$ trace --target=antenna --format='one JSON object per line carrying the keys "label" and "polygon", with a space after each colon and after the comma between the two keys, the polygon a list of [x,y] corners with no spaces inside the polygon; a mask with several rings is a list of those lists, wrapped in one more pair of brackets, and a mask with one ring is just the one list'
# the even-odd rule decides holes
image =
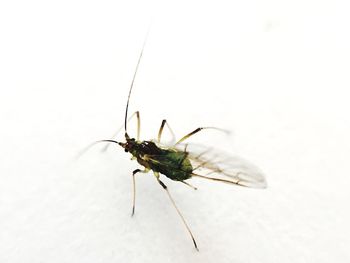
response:
{"label": "antenna", "polygon": [[143,53],[143,52],[146,42],[148,36],[149,30],[148,30],[146,35],[144,41],[139,57],[134,74],[129,91],[128,96],[125,113],[125,119],[124,123],[125,133],[125,137],[127,138],[129,137],[127,133],[127,119],[129,103],[130,98],[132,90],[136,76],[138,69]]}

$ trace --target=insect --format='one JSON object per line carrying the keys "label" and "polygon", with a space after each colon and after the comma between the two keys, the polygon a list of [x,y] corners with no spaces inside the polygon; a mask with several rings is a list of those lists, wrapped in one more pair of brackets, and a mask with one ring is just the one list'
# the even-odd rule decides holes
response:
{"label": "insect", "polygon": [[[166,120],[162,120],[158,133],[157,140],[140,141],[140,114],[137,110],[129,119],[128,114],[129,102],[137,73],[144,49],[145,42],[140,53],[129,91],[125,110],[124,121],[124,135],[125,141],[123,142],[112,139],[101,140],[91,144],[88,148],[97,143],[107,143],[105,150],[111,144],[115,144],[123,148],[125,152],[129,153],[144,169],[135,169],[132,173],[133,192],[132,207],[132,216],[135,212],[136,187],[135,180],[135,175],[139,173],[147,173],[152,171],[157,183],[163,188],[180,217],[190,236],[196,250],[199,250],[196,241],[187,223],[171,195],[168,188],[161,179],[160,174],[174,181],[180,182],[196,190],[197,188],[188,183],[187,180],[194,177],[247,187],[262,188],[266,188],[266,181],[263,175],[255,166],[244,160],[238,157],[227,157],[221,154],[213,155],[213,149],[203,147],[199,153],[194,153],[188,150],[188,144],[184,143],[192,136],[205,129],[213,129],[222,130],[214,127],[200,127],[187,134],[171,146],[166,146],[161,143],[163,130],[166,125],[174,137],[173,132]],[[135,115],[137,119],[137,134],[136,138],[130,137],[127,128],[127,124]]]}

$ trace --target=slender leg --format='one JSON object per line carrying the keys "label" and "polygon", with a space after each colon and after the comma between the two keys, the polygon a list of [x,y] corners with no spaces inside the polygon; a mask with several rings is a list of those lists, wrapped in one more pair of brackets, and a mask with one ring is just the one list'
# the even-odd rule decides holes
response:
{"label": "slender leg", "polygon": [[197,187],[194,186],[184,181],[179,181],[182,183],[190,187],[195,190],[197,190]]}
{"label": "slender leg", "polygon": [[198,128],[181,138],[175,145],[176,145],[184,141],[193,135],[204,129],[213,129],[221,131],[227,133],[225,134],[229,134],[230,132],[226,130],[214,127],[200,127]]}
{"label": "slender leg", "polygon": [[140,139],[140,130],[141,126],[139,125],[141,125],[140,121],[141,123],[140,119],[140,115],[139,111],[136,111],[137,121],[137,141],[141,140]]}
{"label": "slender leg", "polygon": [[[128,119],[128,123],[136,114],[137,120],[137,139],[139,142],[140,136],[140,115],[139,111],[134,112]],[[112,138],[116,137],[121,131],[124,127],[124,125],[123,125],[110,137]],[[102,150],[103,152],[107,150],[109,146],[109,144],[107,144]]]}
{"label": "slender leg", "polygon": [[162,134],[165,124],[166,124],[172,135],[172,141],[175,141],[175,135],[173,131],[166,120],[165,119],[163,120],[162,121],[158,134],[158,143],[160,143]]}
{"label": "slender leg", "polygon": [[145,168],[144,170],[137,169],[132,172],[133,189],[133,197],[132,208],[132,212],[131,216],[133,216],[135,212],[135,207],[136,191],[135,174],[140,173],[146,173],[150,170]]}
{"label": "slender leg", "polygon": [[[192,176],[198,177],[210,180],[217,181],[225,183],[233,184],[243,186],[247,186],[245,183],[238,178],[235,180],[229,180],[218,178],[205,176],[197,174],[192,173]],[[237,177],[239,174],[238,172]]]}
{"label": "slender leg", "polygon": [[190,235],[193,242],[194,246],[197,251],[199,251],[199,250],[196,243],[195,239],[191,231],[182,214],[176,205],[174,200],[171,195],[167,187],[159,178],[159,173],[155,172],[154,173],[154,174],[158,182],[166,192],[171,202],[176,210],[178,214],[182,220],[186,228]]}

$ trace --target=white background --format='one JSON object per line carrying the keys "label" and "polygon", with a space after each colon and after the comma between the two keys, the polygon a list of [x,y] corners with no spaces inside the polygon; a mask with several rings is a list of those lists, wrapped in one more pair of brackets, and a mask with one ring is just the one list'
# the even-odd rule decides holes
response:
{"label": "white background", "polygon": [[[0,262],[249,262],[350,262],[349,166],[350,145],[349,94],[350,45],[349,36],[349,8],[344,1],[303,1],[249,0],[245,1],[36,1],[2,1],[0,5],[0,142]],[[143,140],[154,138],[162,119],[166,118],[179,137],[199,126],[217,126],[233,130],[233,135],[228,138],[209,130],[193,138],[197,142],[213,144],[229,153],[242,155],[257,164],[267,175],[269,186],[266,190],[247,189],[198,180],[190,181],[200,189],[194,191],[184,185],[164,179],[195,234],[200,250],[196,252],[181,222],[166,196],[151,174],[137,176],[137,204],[135,217],[131,218],[131,171],[138,166],[120,148],[112,147],[104,154],[97,145],[78,161],[74,161],[74,156],[91,141],[108,138],[123,122],[126,97],[140,49],[149,24],[152,24],[130,105],[130,111],[141,110]],[[135,124],[130,124],[130,134],[134,130]]]}

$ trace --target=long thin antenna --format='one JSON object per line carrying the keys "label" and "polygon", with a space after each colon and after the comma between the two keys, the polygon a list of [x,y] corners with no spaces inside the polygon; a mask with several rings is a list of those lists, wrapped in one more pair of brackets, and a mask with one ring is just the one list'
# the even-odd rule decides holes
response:
{"label": "long thin antenna", "polygon": [[103,142],[111,143],[115,143],[116,144],[121,145],[120,142],[113,140],[99,140],[101,141],[97,141],[90,144],[79,152],[76,156],[75,158],[76,160],[78,159],[84,154],[93,146],[96,144]]}
{"label": "long thin antenna", "polygon": [[142,48],[140,54],[136,68],[134,74],[129,91],[126,107],[125,114],[125,120],[124,124],[125,132],[125,136],[128,137],[127,132],[127,119],[129,103],[130,98],[133,86],[136,76],[138,69],[143,53],[144,48],[146,43],[149,31],[149,29],[146,34]]}

